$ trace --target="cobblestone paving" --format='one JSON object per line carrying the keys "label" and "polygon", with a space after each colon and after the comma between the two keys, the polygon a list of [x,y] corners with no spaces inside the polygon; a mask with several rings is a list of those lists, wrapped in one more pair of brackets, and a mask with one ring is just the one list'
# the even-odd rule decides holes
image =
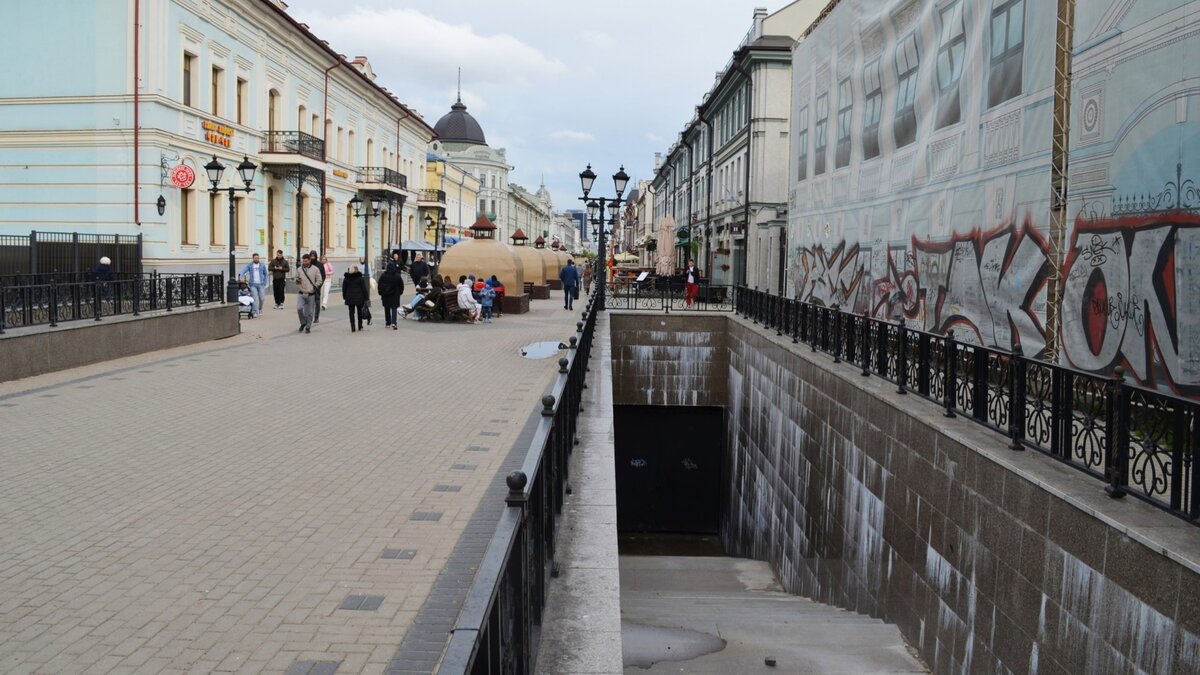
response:
{"label": "cobblestone paving", "polygon": [[385,330],[377,307],[374,327],[351,335],[344,307],[331,305],[311,334],[297,334],[293,296],[284,311],[268,309],[260,319],[242,320],[243,334],[229,340],[164,351],[0,385],[0,673],[124,673],[294,672],[383,673],[488,487],[556,370],[556,358],[528,361],[517,354],[525,343],[569,338],[580,316],[548,300],[535,303],[531,314],[504,317],[489,325],[400,322],[399,331]]}

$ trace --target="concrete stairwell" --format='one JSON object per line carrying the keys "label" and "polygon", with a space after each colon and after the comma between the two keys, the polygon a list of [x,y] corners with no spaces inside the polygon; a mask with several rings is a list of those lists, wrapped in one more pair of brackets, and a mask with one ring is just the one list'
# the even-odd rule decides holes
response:
{"label": "concrete stairwell", "polygon": [[627,556],[620,557],[622,638],[625,672],[823,674],[885,674],[930,672],[913,654],[894,625],[782,592],[767,563],[727,557]]}

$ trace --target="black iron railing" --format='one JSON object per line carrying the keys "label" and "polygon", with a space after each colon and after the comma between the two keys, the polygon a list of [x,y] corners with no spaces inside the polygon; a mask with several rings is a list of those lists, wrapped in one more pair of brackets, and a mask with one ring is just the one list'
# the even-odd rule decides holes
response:
{"label": "black iron railing", "polygon": [[586,313],[570,340],[569,356],[559,359],[559,374],[551,395],[544,396],[541,418],[521,469],[507,476],[509,491],[505,508],[456,623],[439,672],[448,675],[469,674],[476,675],[534,673],[550,576],[554,575],[552,567],[570,455],[576,442],[576,424],[595,328],[596,313],[590,300]]}
{"label": "black iron railing", "polygon": [[407,189],[407,177],[399,172],[389,168],[383,167],[357,167],[357,181],[360,183],[380,183],[397,187],[403,189]]}
{"label": "black iron railing", "polygon": [[902,320],[886,321],[774,295],[738,286],[734,299],[737,313],[813,350],[831,354],[835,361],[858,367],[862,376],[877,375],[898,384],[898,394],[914,393],[940,404],[946,417],[964,416],[1008,436],[1011,449],[1033,448],[1106,482],[1106,490],[1113,498],[1131,494],[1194,524],[1200,523],[1200,403],[1188,399],[1127,383],[1119,366],[1109,378],[1025,357],[1019,349],[1008,352],[958,341],[952,332],[943,336],[908,328]]}
{"label": "black iron railing", "polygon": [[0,285],[0,334],[8,329],[41,325],[55,327],[61,322],[88,319],[99,321],[104,317],[161,310],[171,311],[175,308],[225,302],[224,274],[151,274],[125,275],[113,281],[72,281],[61,283],[52,278],[45,283],[30,283],[18,285]]}
{"label": "black iron railing", "polygon": [[419,201],[429,202],[444,203],[446,202],[446,194],[444,190],[428,189],[422,189],[419,193]]}
{"label": "black iron railing", "polygon": [[310,134],[300,131],[267,131],[262,148],[262,153],[280,153],[299,154],[317,160],[325,160],[324,154],[325,144],[323,140]]}
{"label": "black iron railing", "polygon": [[685,284],[668,281],[660,277],[655,284],[632,281],[613,281],[606,284],[606,308],[612,310],[697,311],[734,312],[734,287],[704,284],[698,285],[696,297],[688,302]]}
{"label": "black iron railing", "polygon": [[142,269],[142,235],[90,234],[84,233],[32,231],[26,235],[0,234],[0,275],[56,273],[87,273],[95,267],[102,257],[109,257],[113,271],[120,273],[139,273]]}

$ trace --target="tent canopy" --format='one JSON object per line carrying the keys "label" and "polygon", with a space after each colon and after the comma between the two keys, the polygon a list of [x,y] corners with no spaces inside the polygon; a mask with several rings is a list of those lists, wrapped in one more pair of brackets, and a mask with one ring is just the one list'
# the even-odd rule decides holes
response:
{"label": "tent canopy", "polygon": [[427,242],[415,240],[406,240],[401,243],[400,249],[404,250],[413,251],[434,251],[435,247],[431,244]]}

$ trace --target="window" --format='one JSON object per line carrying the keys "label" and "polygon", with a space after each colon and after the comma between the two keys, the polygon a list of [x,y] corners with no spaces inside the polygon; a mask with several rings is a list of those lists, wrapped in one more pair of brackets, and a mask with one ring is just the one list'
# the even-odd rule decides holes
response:
{"label": "window", "polygon": [[210,193],[209,204],[209,239],[210,245],[216,246],[219,242],[219,228],[220,224],[219,219],[220,208],[219,197],[218,193]]}
{"label": "window", "polygon": [[845,78],[838,86],[839,105],[837,125],[837,142],[835,160],[835,168],[842,168],[849,164],[851,152],[851,122],[853,110],[853,94],[850,78]]}
{"label": "window", "polygon": [[320,125],[320,116],[314,113],[311,117],[311,135],[315,137],[319,137],[321,132]]}
{"label": "window", "polygon": [[345,162],[347,150],[345,140],[346,136],[344,127],[338,127],[337,132],[337,151],[336,158],[340,161]]}
{"label": "window", "polygon": [[916,134],[915,96],[919,59],[915,31],[901,40],[897,46],[895,56],[897,79],[896,113],[893,128],[896,148],[903,147],[914,142]]}
{"label": "window", "polygon": [[992,14],[991,33],[991,52],[988,99],[988,106],[992,107],[1017,96],[1021,93],[1022,81],[1024,31],[1024,8],[1025,0],[997,0]]}
{"label": "window", "polygon": [[486,213],[486,200],[480,198],[477,215],[482,215]]}
{"label": "window", "polygon": [[936,127],[938,129],[960,122],[959,81],[961,77],[965,52],[965,38],[963,18],[963,2],[958,2],[941,12],[941,35],[936,67],[939,94]]}
{"label": "window", "polygon": [[210,94],[211,112],[213,116],[218,117],[222,116],[224,105],[223,95],[224,73],[223,69],[213,65],[211,72],[211,89]]}
{"label": "window", "polygon": [[345,225],[345,229],[346,247],[350,249],[355,248],[354,235],[354,217],[350,209],[347,207]]}
{"label": "window", "polygon": [[806,179],[807,175],[808,153],[808,107],[806,106],[799,110],[797,117],[798,123],[798,130],[796,138],[796,146],[798,150],[797,161],[797,181],[802,181]]}
{"label": "window", "polygon": [[183,56],[182,101],[183,105],[188,106],[193,106],[193,96],[195,84],[194,80],[195,70],[196,56],[185,52]]}
{"label": "window", "polygon": [[822,94],[816,98],[815,107],[816,124],[814,131],[815,146],[814,151],[814,175],[819,175],[825,172],[828,123],[828,94]]}
{"label": "window", "polygon": [[236,102],[235,121],[239,124],[246,124],[247,113],[246,108],[246,95],[247,81],[242,78],[237,78],[236,83]]}
{"label": "window", "polygon": [[303,131],[306,121],[307,123],[308,115],[306,106],[302,105],[298,106],[297,119],[297,130]]}
{"label": "window", "polygon": [[879,59],[875,59],[864,68],[864,110],[862,143],[864,160],[874,158],[880,154],[879,134],[879,126],[882,104],[882,91]]}
{"label": "window", "polygon": [[492,189],[496,189],[497,185],[497,178],[496,174],[492,174],[490,175],[491,183],[491,187]]}
{"label": "window", "polygon": [[328,248],[333,240],[332,222],[333,200],[330,198],[325,201],[322,216],[322,240],[324,248]]}
{"label": "window", "polygon": [[195,244],[195,224],[193,218],[194,194],[194,190],[180,190],[180,229],[181,243],[186,245]]}
{"label": "window", "polygon": [[273,132],[279,127],[280,102],[280,95],[277,90],[271,89],[268,95],[268,131]]}

